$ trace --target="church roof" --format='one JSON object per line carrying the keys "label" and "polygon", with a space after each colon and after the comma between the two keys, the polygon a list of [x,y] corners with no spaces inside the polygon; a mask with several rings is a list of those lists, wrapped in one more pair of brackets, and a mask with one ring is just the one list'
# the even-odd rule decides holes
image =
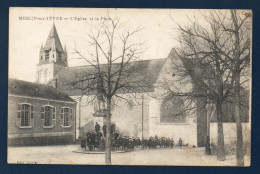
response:
{"label": "church roof", "polygon": [[30,97],[41,98],[52,100],[58,100],[63,101],[74,102],[74,100],[66,94],[63,93],[58,91],[58,90],[53,87],[46,85],[35,83],[19,80],[13,79],[9,79],[8,82],[8,94],[15,95]]}
{"label": "church roof", "polygon": [[[123,84],[127,81],[128,84],[130,84],[135,92],[153,92],[154,88],[153,84],[155,84],[158,78],[160,72],[167,59],[166,58],[162,59],[155,59],[138,61],[134,61],[129,64],[129,66],[122,77],[121,83]],[[56,76],[54,77],[57,81],[58,89],[62,91],[70,96],[77,96],[82,94],[82,90],[75,89],[68,84],[78,78],[88,75],[95,74],[96,68],[90,65],[74,67],[67,67],[61,68]],[[100,70],[106,72],[107,68],[107,64],[100,64]],[[114,63],[112,69],[116,70],[119,64]],[[131,91],[123,90],[125,91],[118,91],[118,93],[130,93]]]}
{"label": "church roof", "polygon": [[51,50],[49,49],[53,48],[61,52],[63,51],[63,49],[58,35],[55,24],[54,23],[51,29],[46,42],[44,48],[44,50]]}

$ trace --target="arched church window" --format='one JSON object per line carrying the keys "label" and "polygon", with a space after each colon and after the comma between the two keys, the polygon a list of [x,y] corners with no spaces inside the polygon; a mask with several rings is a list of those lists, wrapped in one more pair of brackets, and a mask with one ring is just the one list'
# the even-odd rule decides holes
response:
{"label": "arched church window", "polygon": [[166,96],[161,105],[160,114],[160,122],[163,123],[185,123],[186,121],[186,114],[185,110],[184,101],[182,97],[176,96]]}

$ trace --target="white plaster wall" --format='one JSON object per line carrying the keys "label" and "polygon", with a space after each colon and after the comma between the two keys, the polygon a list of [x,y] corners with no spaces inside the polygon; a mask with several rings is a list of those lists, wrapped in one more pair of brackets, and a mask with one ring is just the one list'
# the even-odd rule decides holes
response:
{"label": "white plaster wall", "polygon": [[196,124],[162,124],[158,123],[156,126],[156,131],[155,129],[154,134],[160,137],[164,137],[173,138],[176,144],[178,141],[180,137],[182,139],[184,144],[188,143],[191,145],[197,145],[197,131]]}
{"label": "white plaster wall", "polygon": [[160,110],[159,103],[160,103],[157,99],[150,97],[149,104],[149,136],[155,136],[157,133],[157,127],[156,127],[157,125],[158,119],[159,121],[158,117]]}
{"label": "white plaster wall", "polygon": [[[125,103],[125,101],[116,101],[116,105],[115,109],[111,111],[112,116],[111,121],[115,123],[118,129],[122,130],[126,135],[137,137],[141,137],[142,135],[142,112],[141,99],[138,100],[139,104],[137,104],[130,109],[129,108],[128,104]],[[86,102],[90,99],[84,96],[81,100],[81,126],[85,125],[88,121],[94,120],[94,125],[96,121],[97,122],[102,126],[102,119],[104,118],[99,118],[93,117],[94,109],[94,107]],[[73,99],[77,101],[76,125],[77,127],[76,132],[77,138],[79,134],[79,100],[76,100],[81,96],[71,96]],[[144,104],[144,118],[148,117],[148,105],[146,102],[148,101],[147,97],[145,97]],[[144,128],[144,131],[149,131]],[[144,119],[144,123],[146,119]]]}
{"label": "white plaster wall", "polygon": [[158,135],[156,136],[162,137],[173,138],[176,144],[178,141],[180,137],[182,139],[184,144],[188,143],[191,145],[197,145],[197,127],[196,122],[193,121],[197,119],[193,117],[187,117],[186,122],[187,123],[160,123],[160,106],[161,101],[156,99],[151,98],[149,104],[149,136],[153,136]]}
{"label": "white plaster wall", "polygon": [[[231,140],[232,141],[236,140],[236,123],[223,123],[224,138],[225,144],[229,144]],[[245,141],[249,141],[249,143],[251,138],[250,123],[242,123],[243,140]],[[217,127],[217,123],[211,123],[210,128],[211,143],[212,142],[217,143],[218,131]]]}

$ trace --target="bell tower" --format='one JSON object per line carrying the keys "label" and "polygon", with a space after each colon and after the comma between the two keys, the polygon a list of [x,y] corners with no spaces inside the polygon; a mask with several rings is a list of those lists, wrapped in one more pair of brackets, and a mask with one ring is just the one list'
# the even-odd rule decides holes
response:
{"label": "bell tower", "polygon": [[54,80],[54,77],[62,67],[67,67],[67,54],[66,47],[65,45],[63,50],[63,48],[59,38],[55,24],[53,22],[53,25],[50,31],[46,42],[43,48],[43,45],[41,45],[39,57],[39,63],[37,64],[37,68],[36,81],[37,83],[46,84],[47,84],[53,80]]}

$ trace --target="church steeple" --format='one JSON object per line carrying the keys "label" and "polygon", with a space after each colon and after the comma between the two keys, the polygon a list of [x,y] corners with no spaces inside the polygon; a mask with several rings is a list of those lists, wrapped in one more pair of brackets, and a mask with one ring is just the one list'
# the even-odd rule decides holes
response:
{"label": "church steeple", "polygon": [[53,23],[52,27],[50,31],[47,39],[45,44],[43,48],[41,48],[40,55],[40,59],[39,64],[47,64],[53,62],[65,66],[67,66],[67,55],[66,51],[63,50],[62,45],[59,38],[55,24]]}
{"label": "church steeple", "polygon": [[52,48],[53,44],[55,46],[58,51],[62,52],[63,50],[62,45],[59,38],[55,24],[53,22],[53,25],[50,31],[46,42],[44,48],[44,50],[48,50]]}
{"label": "church steeple", "polygon": [[38,71],[37,72],[37,81],[40,83],[47,83],[54,78],[55,73],[56,75],[57,69],[68,66],[67,65],[67,52],[65,47],[64,46],[64,51],[55,25],[54,22],[50,31],[44,47],[41,44],[39,63],[37,66]]}

